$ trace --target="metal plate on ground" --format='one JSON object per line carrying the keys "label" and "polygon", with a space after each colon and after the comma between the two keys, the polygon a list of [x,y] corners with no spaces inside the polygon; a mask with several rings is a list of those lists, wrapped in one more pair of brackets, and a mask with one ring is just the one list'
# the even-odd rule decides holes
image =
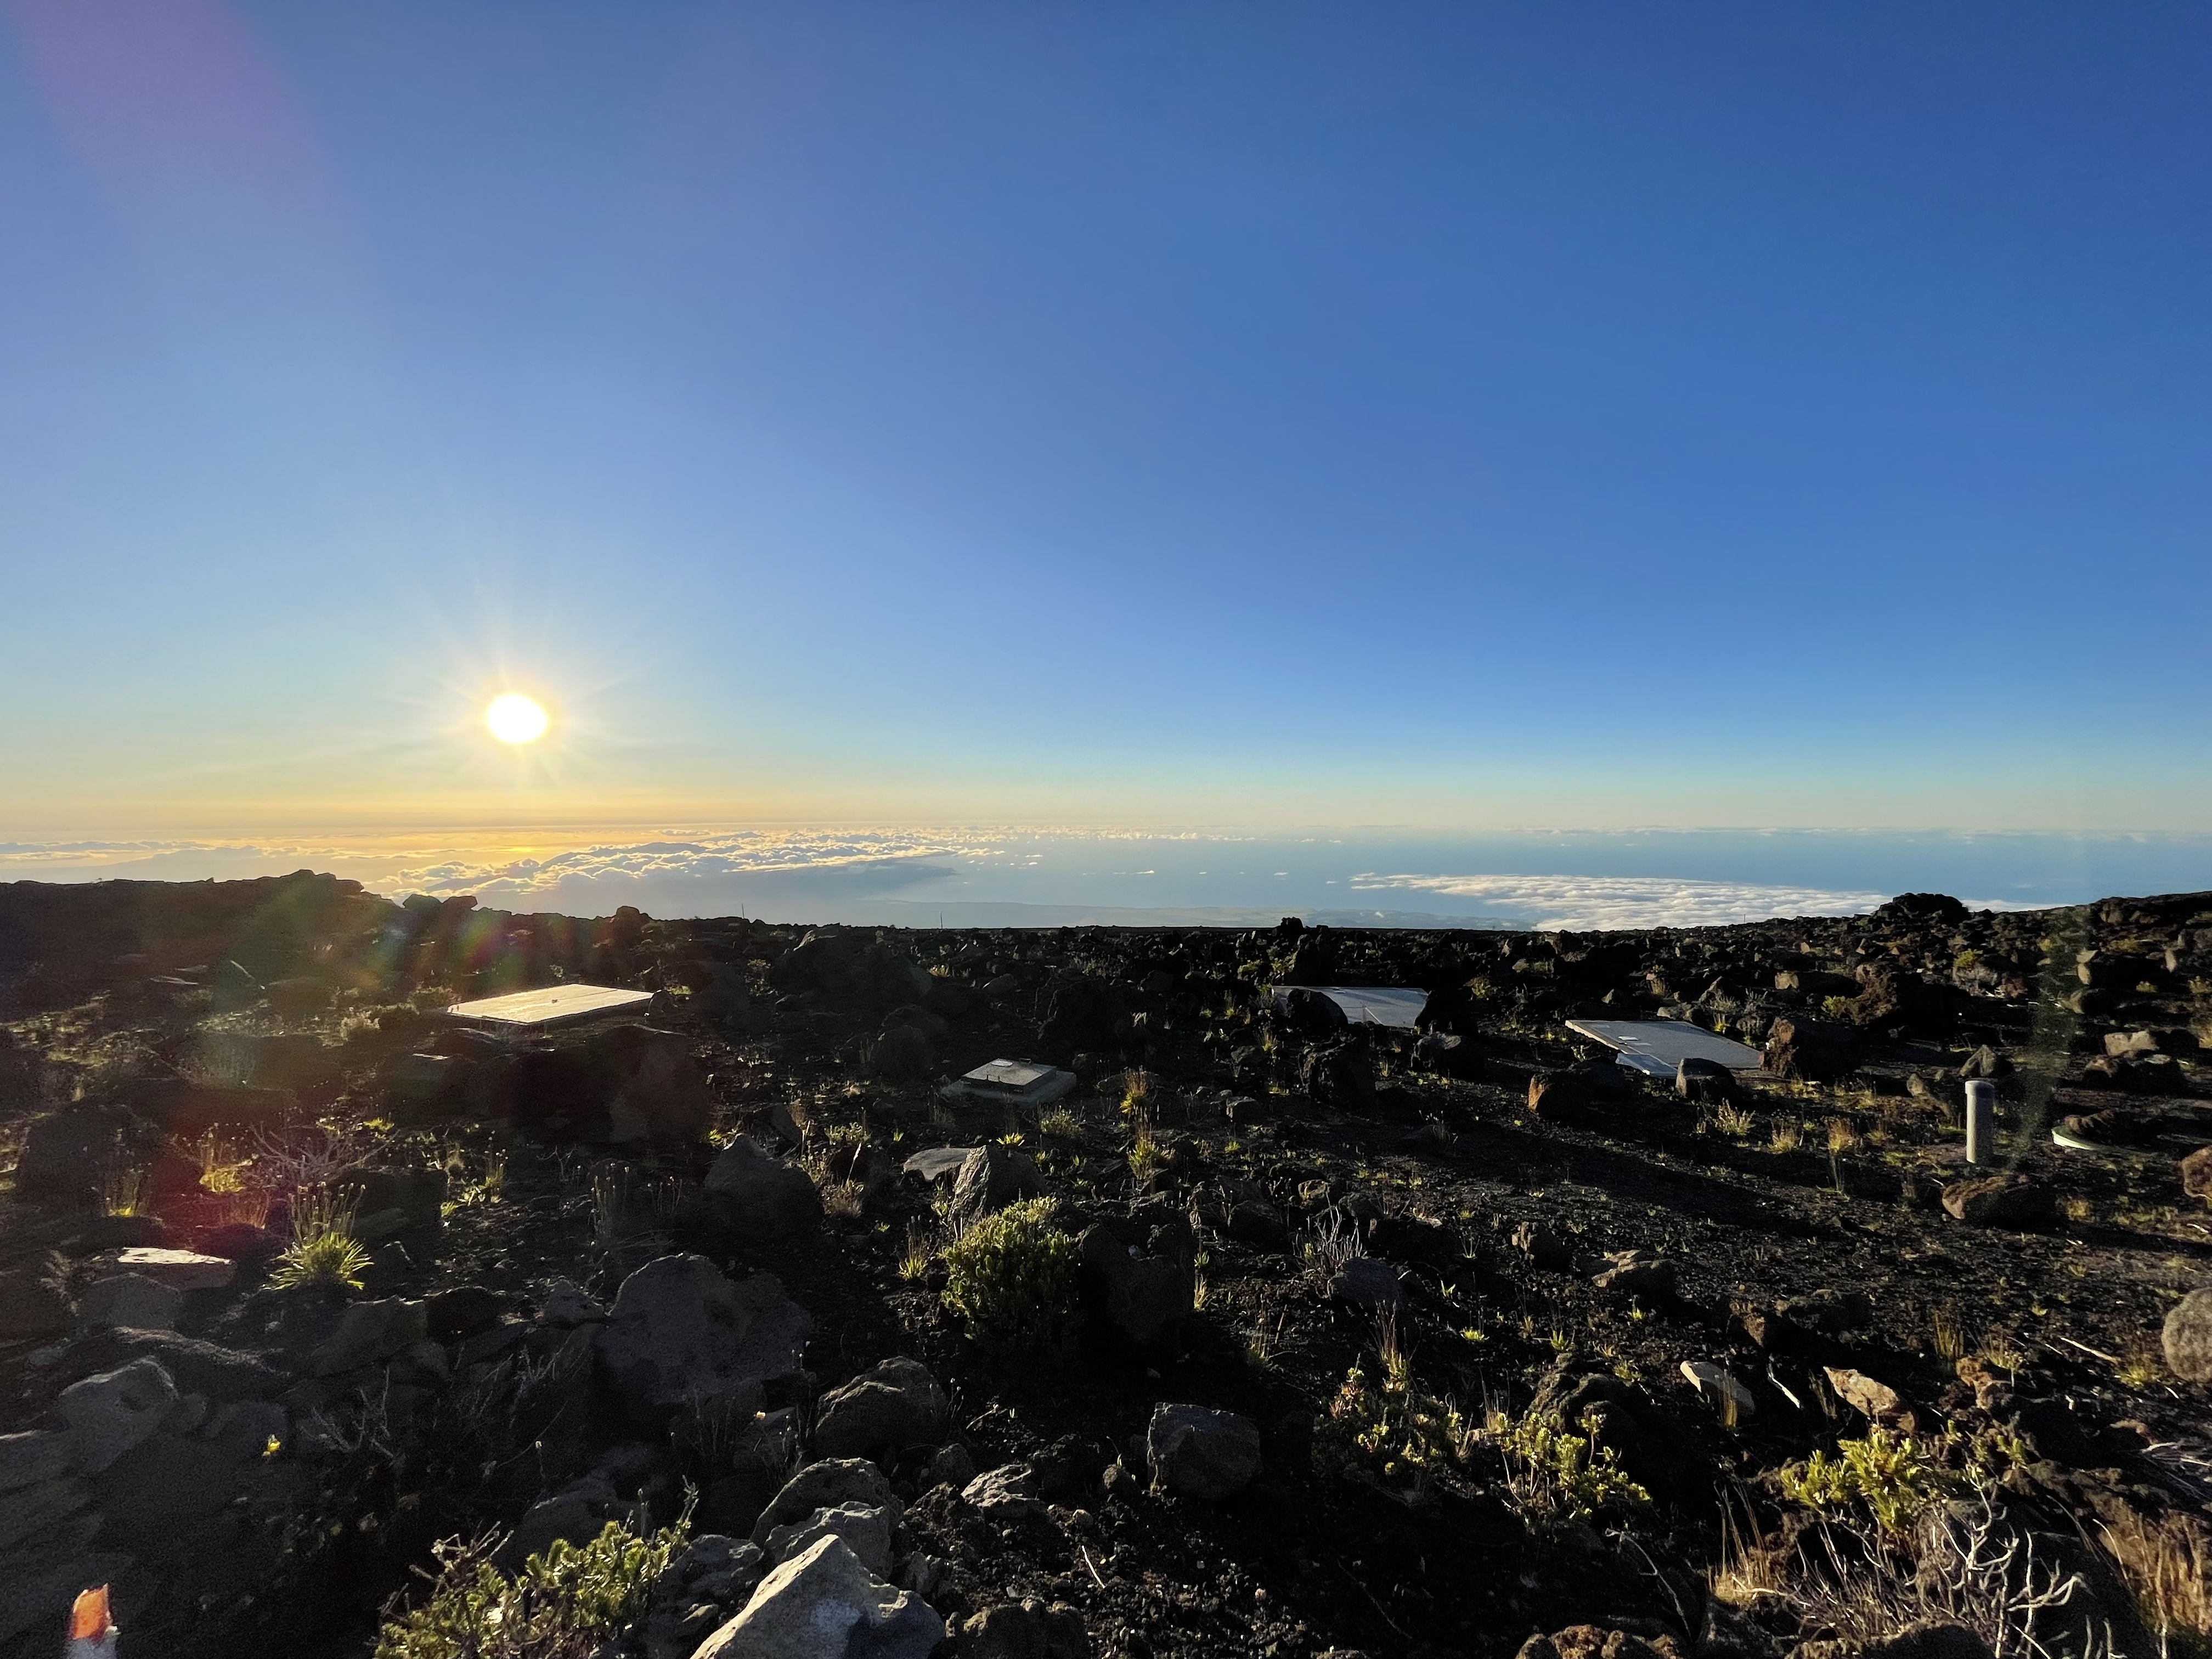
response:
{"label": "metal plate on ground", "polygon": [[1031,1106],[1052,1103],[1073,1090],[1078,1080],[1074,1073],[1036,1063],[999,1059],[977,1067],[947,1085],[939,1092],[946,1098],[994,1101]]}
{"label": "metal plate on ground", "polygon": [[1290,991],[1303,989],[1328,998],[1340,1007],[1351,1024],[1371,1024],[1412,1030],[1428,999],[1428,993],[1419,988],[1363,987],[1278,987],[1269,988],[1278,1006],[1285,1006]]}
{"label": "metal plate on ground", "polygon": [[1633,1021],[1568,1020],[1567,1028],[1616,1049],[1620,1065],[1650,1075],[1674,1078],[1681,1060],[1693,1058],[1714,1061],[1733,1071],[1756,1071],[1764,1064],[1762,1053],[1686,1022],[1671,1020]]}
{"label": "metal plate on ground", "polygon": [[642,1012],[653,998],[651,992],[580,984],[563,984],[453,1005],[444,1011],[450,1017],[511,1030],[539,1030],[624,1012]]}

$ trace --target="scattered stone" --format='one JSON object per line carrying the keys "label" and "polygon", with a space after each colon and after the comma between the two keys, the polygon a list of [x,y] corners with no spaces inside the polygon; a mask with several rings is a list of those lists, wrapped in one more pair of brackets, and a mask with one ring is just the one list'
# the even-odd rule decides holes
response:
{"label": "scattered stone", "polygon": [[859,1456],[886,1449],[896,1451],[933,1440],[941,1428],[946,1410],[946,1398],[926,1367],[912,1358],[895,1358],[879,1362],[875,1367],[821,1398],[814,1437],[817,1454],[828,1458]]}
{"label": "scattered stone", "polygon": [[1510,1241],[1513,1247],[1529,1257],[1532,1265],[1542,1270],[1558,1272],[1568,1271],[1573,1260],[1573,1252],[1565,1239],[1551,1230],[1534,1222],[1522,1222],[1513,1230]]}
{"label": "scattered stone", "polygon": [[82,1378],[62,1391],[56,1406],[75,1442],[76,1467],[87,1474],[99,1474],[155,1432],[177,1402],[177,1391],[167,1371],[154,1360],[139,1360],[114,1370]]}
{"label": "scattered stone", "polygon": [[1749,1419],[1756,1412],[1756,1402],[1748,1388],[1721,1365],[1711,1361],[1685,1360],[1680,1367],[1682,1376],[1725,1419],[1740,1420]]}
{"label": "scattered stone", "polygon": [[820,1537],[840,1537],[870,1571],[880,1577],[888,1575],[891,1566],[893,1512],[886,1507],[848,1504],[817,1509],[805,1519],[771,1528],[764,1546],[768,1561],[778,1565],[809,1549]]}
{"label": "scattered stone", "polygon": [[1685,1058],[1678,1063],[1674,1087],[1678,1097],[1697,1103],[1717,1104],[1734,1100],[1736,1091],[1734,1073],[1718,1061],[1692,1056]]}
{"label": "scattered stone", "polygon": [[122,1250],[116,1262],[120,1270],[153,1279],[181,1292],[227,1288],[232,1282],[236,1273],[235,1264],[228,1259],[185,1250],[153,1248],[131,1248]]}
{"label": "scattered stone", "polygon": [[2028,1230],[2047,1225],[2056,1218],[2056,1198],[2048,1186],[2026,1176],[1996,1176],[1951,1184],[1943,1195],[1943,1207],[1949,1215],[1968,1225]]}
{"label": "scattered stone", "polygon": [[923,1659],[945,1634],[942,1620],[912,1591],[898,1589],[876,1578],[848,1546],[836,1536],[826,1536],[768,1575],[741,1613],[708,1638],[693,1659]]}
{"label": "scattered stone", "polygon": [[817,1226],[823,1214],[819,1192],[803,1169],[772,1157],[750,1139],[741,1136],[718,1155],[705,1180],[705,1202],[716,1225],[733,1238],[747,1243],[766,1243],[802,1233]]}
{"label": "scattered stone", "polygon": [[948,1146],[926,1150],[911,1155],[902,1165],[902,1171],[930,1182],[957,1176],[961,1167],[976,1147]]}
{"label": "scattered stone", "polygon": [[394,1297],[352,1304],[346,1310],[337,1329],[328,1340],[313,1349],[307,1359],[314,1376],[329,1376],[351,1371],[394,1358],[428,1340],[428,1313],[424,1303]]}
{"label": "scattered stone", "polygon": [[1036,1496],[1035,1474],[1027,1462],[1005,1465],[977,1475],[962,1491],[963,1500],[995,1521],[1013,1521],[1041,1511],[1043,1506]]}
{"label": "scattered stone", "polygon": [[2185,1193],[2192,1197],[2212,1201],[2212,1146],[2206,1146],[2191,1152],[2180,1161],[2179,1174]]}
{"label": "scattered stone", "polygon": [[1091,1659],[1092,1650],[1082,1616],[1073,1607],[1056,1602],[1048,1607],[1033,1597],[1017,1604],[1001,1604],[969,1617],[960,1627],[961,1659]]}
{"label": "scattered stone", "polygon": [[646,1659],[690,1659],[708,1636],[749,1600],[769,1568],[760,1547],[717,1533],[695,1536],[662,1572],[650,1594],[645,1626]]}
{"label": "scattered stone", "polygon": [[785,1293],[780,1279],[763,1272],[735,1284],[703,1255],[684,1255],[663,1257],[638,1268],[623,1281],[599,1343],[602,1364],[635,1419],[656,1422],[684,1403],[708,1400],[731,1403],[731,1410],[759,1410],[767,1384],[795,1375],[813,1322]]}
{"label": "scattered stone", "polygon": [[88,1326],[173,1330],[182,1311],[184,1293],[156,1279],[141,1274],[125,1273],[99,1279],[87,1288],[79,1302],[78,1316]]}
{"label": "scattered stone", "polygon": [[1209,1501],[1218,1502],[1244,1489],[1259,1471],[1261,1442],[1257,1426],[1245,1417],[1187,1404],[1164,1404],[1157,1407],[1146,1432],[1146,1453],[1154,1486]]}
{"label": "scattered stone", "polygon": [[764,1545],[775,1528],[804,1519],[817,1510],[852,1504],[863,1507],[900,1509],[887,1478],[873,1463],[863,1459],[822,1460],[802,1469],[784,1485],[764,1508],[752,1528],[752,1541]]}
{"label": "scattered stone", "polygon": [[2161,1344],[2166,1364],[2177,1376],[2191,1382],[2212,1382],[2212,1288],[2200,1288],[2189,1293],[2168,1312],[2161,1331]]}
{"label": "scattered stone", "polygon": [[1394,1265],[1374,1257],[1357,1256],[1346,1261],[1329,1279],[1328,1295],[1355,1306],[1375,1308],[1396,1306],[1403,1300],[1400,1273]]}

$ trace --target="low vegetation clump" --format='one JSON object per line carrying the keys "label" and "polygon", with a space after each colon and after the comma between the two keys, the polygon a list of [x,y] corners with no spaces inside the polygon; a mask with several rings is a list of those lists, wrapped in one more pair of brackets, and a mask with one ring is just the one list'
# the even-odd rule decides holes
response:
{"label": "low vegetation clump", "polygon": [[1456,1406],[1416,1386],[1409,1359],[1397,1343],[1394,1330],[1386,1327],[1380,1346],[1381,1367],[1374,1376],[1358,1364],[1350,1369],[1322,1425],[1323,1444],[1333,1445],[1340,1467],[1367,1468],[1390,1483],[1409,1485],[1418,1490],[1442,1469],[1464,1462],[1469,1442],[1468,1427]]}
{"label": "low vegetation clump", "polygon": [[1058,1204],[1049,1198],[1018,1201],[970,1226],[945,1250],[948,1277],[944,1296],[946,1304],[963,1318],[975,1338],[1051,1352],[1064,1352],[1073,1342],[1081,1321],[1077,1287],[1077,1240],[1057,1225]]}
{"label": "low vegetation clump", "polygon": [[368,1252],[353,1235],[354,1207],[324,1186],[296,1192],[291,1207],[293,1238],[279,1255],[270,1276],[270,1285],[279,1289],[320,1286],[356,1290],[362,1287],[364,1272],[372,1263]]}
{"label": "low vegetation clump", "polygon": [[1650,1504],[1650,1492],[1621,1470],[1614,1450],[1602,1444],[1595,1426],[1587,1421],[1571,1430],[1556,1413],[1528,1413],[1514,1420],[1499,1413],[1491,1414],[1483,1437],[1504,1461],[1509,1502],[1532,1533],[1545,1534],[1591,1521],[1602,1512],[1638,1508]]}
{"label": "low vegetation clump", "polygon": [[1895,1436],[1875,1426],[1865,1438],[1839,1440],[1836,1458],[1819,1450],[1807,1462],[1785,1466],[1778,1476],[1784,1496],[1795,1504],[1830,1516],[1854,1504],[1862,1504],[1884,1534],[1894,1538],[1908,1536],[1930,1506],[1959,1488],[1960,1477],[1940,1466],[1931,1448],[1909,1437]]}
{"label": "low vegetation clump", "polygon": [[619,1522],[610,1522],[597,1538],[580,1545],[557,1540],[544,1553],[532,1555],[512,1578],[488,1560],[488,1540],[465,1545],[454,1541],[438,1547],[439,1570],[424,1604],[404,1612],[389,1609],[374,1650],[375,1659],[592,1659],[641,1620],[652,1587],[687,1540],[689,1521],[641,1536]]}

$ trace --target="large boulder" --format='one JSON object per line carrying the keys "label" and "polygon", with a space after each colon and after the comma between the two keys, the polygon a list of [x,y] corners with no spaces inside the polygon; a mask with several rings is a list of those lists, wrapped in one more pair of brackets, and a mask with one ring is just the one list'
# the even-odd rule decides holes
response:
{"label": "large boulder", "polygon": [[1371,1110],[1376,1103],[1376,1079],[1373,1056],[1364,1041],[1353,1040],[1330,1046],[1309,1048],[1301,1058],[1298,1079],[1301,1089],[1319,1105],[1350,1114],[1364,1114]]}
{"label": "large boulder", "polygon": [[947,1410],[946,1398],[926,1367],[912,1358],[893,1357],[823,1396],[818,1407],[814,1439],[817,1454],[826,1458],[855,1457],[936,1441]]}
{"label": "large boulder", "polygon": [[701,1140],[711,1127],[719,1102],[708,1083],[707,1076],[682,1038],[656,1032],[644,1047],[636,1067],[609,1106],[609,1138],[617,1144],[643,1142],[679,1144]]}
{"label": "large boulder", "polygon": [[892,1556],[892,1532],[898,1518],[889,1507],[848,1504],[815,1510],[807,1518],[771,1528],[765,1545],[766,1558],[777,1565],[803,1553],[824,1536],[842,1538],[874,1575],[885,1576],[890,1572]]}
{"label": "large boulder", "polygon": [[181,1313],[184,1297],[180,1291],[149,1276],[125,1273],[102,1278],[88,1286],[79,1303],[78,1316],[88,1326],[107,1326],[148,1329],[173,1329]]}
{"label": "large boulder", "polygon": [[693,1659],[925,1659],[945,1635],[944,1621],[913,1592],[893,1588],[875,1577],[849,1547],[835,1535],[826,1535],[768,1575],[743,1610],[702,1643]]}
{"label": "large boulder", "polygon": [[1261,1466],[1261,1437],[1256,1425],[1242,1416],[1188,1404],[1163,1404],[1157,1407],[1146,1433],[1146,1454],[1155,1486],[1209,1501],[1221,1501],[1248,1486]]}
{"label": "large boulder", "polygon": [[603,1366],[634,1418],[655,1424],[688,1401],[713,1400],[759,1410],[768,1385],[796,1374],[813,1321],[786,1295],[780,1279],[763,1273],[734,1283],[703,1255],[683,1255],[660,1258],[636,1270],[623,1281],[598,1345]]}
{"label": "large boulder", "polygon": [[706,1178],[704,1197],[708,1216],[718,1229],[741,1243],[760,1243],[802,1233],[819,1224],[823,1211],[819,1192],[804,1170],[773,1157],[749,1139],[740,1137],[718,1155]]}

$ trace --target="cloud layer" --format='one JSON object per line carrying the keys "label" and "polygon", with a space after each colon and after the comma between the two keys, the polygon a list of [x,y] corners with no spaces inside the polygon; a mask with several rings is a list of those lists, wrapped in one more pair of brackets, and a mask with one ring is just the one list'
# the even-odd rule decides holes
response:
{"label": "cloud layer", "polygon": [[1422,891],[1480,902],[1482,914],[1508,926],[1577,931],[1723,925],[1790,916],[1853,915],[1872,909],[1891,896],[1881,893],[1835,891],[1804,887],[1650,878],[1565,876],[1437,875],[1383,875],[1369,873],[1352,878],[1355,892]]}

